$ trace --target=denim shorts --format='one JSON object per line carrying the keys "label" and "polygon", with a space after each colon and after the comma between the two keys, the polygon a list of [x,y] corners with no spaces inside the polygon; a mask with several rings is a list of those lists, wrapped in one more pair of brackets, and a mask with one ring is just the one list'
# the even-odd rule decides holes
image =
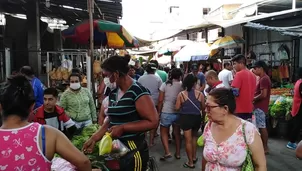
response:
{"label": "denim shorts", "polygon": [[256,108],[253,113],[254,113],[256,120],[256,127],[259,128],[266,128],[266,116],[265,111],[264,113],[261,109],[257,108]]}
{"label": "denim shorts", "polygon": [[161,113],[160,120],[160,125],[164,127],[169,127],[173,124],[175,124],[179,117],[179,114],[173,113],[163,113],[165,112]]}

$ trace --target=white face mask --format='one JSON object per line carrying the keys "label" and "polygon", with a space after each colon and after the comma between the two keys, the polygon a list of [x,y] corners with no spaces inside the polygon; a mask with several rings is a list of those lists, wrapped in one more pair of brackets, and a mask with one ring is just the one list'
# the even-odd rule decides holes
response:
{"label": "white face mask", "polygon": [[73,90],[78,90],[81,86],[81,84],[79,83],[70,83],[70,88]]}
{"label": "white face mask", "polygon": [[116,89],[117,88],[116,83],[117,82],[111,83],[109,78],[107,77],[105,78],[104,79],[104,84],[109,88],[112,90]]}

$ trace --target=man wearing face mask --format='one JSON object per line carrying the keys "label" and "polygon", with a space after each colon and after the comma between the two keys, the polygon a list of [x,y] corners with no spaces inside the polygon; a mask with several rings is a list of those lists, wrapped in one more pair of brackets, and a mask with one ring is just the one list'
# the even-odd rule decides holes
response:
{"label": "man wearing face mask", "polygon": [[82,128],[96,122],[97,120],[96,109],[92,95],[88,89],[83,87],[81,87],[81,76],[77,73],[72,73],[69,78],[70,87],[63,93],[61,97],[60,102],[61,107],[63,107],[66,113],[75,123],[77,127],[78,128]]}

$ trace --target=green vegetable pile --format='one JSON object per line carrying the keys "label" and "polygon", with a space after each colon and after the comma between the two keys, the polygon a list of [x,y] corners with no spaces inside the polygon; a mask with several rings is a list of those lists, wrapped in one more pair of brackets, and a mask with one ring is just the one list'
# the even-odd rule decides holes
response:
{"label": "green vegetable pile", "polygon": [[270,104],[270,116],[274,118],[283,118],[288,114],[290,113],[292,104],[292,97],[289,97],[281,96],[272,104]]}
{"label": "green vegetable pile", "polygon": [[[82,150],[83,144],[98,130],[99,126],[97,124],[94,124],[90,125],[82,129],[82,131],[79,131],[76,136],[75,134],[72,139],[71,140],[71,141],[75,146],[76,147],[80,150]],[[96,145],[94,150],[92,154],[98,154],[98,145]]]}
{"label": "green vegetable pile", "polygon": [[[92,124],[80,130],[76,133],[71,140],[72,144],[78,149],[81,151],[82,151],[83,146],[86,141],[99,129],[99,125],[97,124]],[[89,159],[91,161],[92,167],[93,168],[101,169],[106,170],[104,167],[104,157],[103,159],[100,155],[99,157],[99,143],[98,141],[95,145],[95,146],[92,153],[86,155]],[[57,155],[56,157],[58,157]]]}

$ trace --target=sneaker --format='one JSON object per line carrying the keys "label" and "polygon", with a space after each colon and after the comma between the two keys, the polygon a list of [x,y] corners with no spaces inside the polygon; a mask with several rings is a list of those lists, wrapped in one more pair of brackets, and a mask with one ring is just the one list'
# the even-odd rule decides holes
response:
{"label": "sneaker", "polygon": [[295,150],[297,146],[297,144],[295,143],[288,142],[288,144],[286,146],[287,148]]}

